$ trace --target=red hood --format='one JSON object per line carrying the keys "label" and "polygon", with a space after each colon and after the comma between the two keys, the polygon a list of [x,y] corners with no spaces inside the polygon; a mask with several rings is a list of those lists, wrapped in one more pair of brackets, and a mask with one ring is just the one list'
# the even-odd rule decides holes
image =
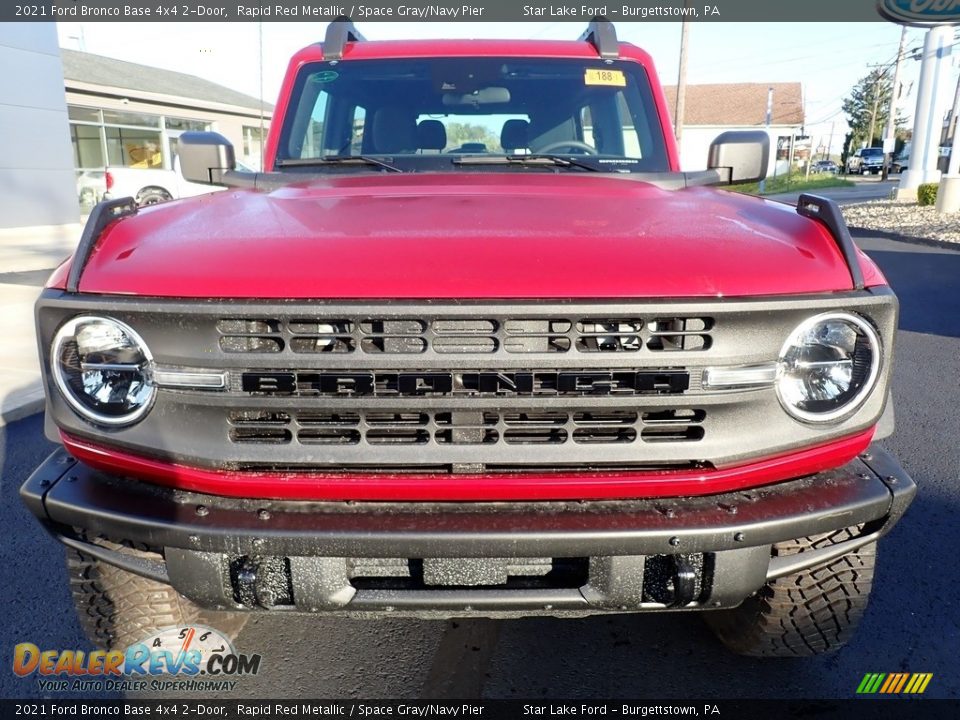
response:
{"label": "red hood", "polygon": [[703,188],[669,192],[633,179],[533,172],[336,176],[287,187],[268,194],[234,190],[149,208],[114,225],[101,241],[82,275],[81,292],[179,297],[284,298],[520,298],[699,297],[795,294],[850,289],[852,282],[841,255],[825,229],[785,205]]}

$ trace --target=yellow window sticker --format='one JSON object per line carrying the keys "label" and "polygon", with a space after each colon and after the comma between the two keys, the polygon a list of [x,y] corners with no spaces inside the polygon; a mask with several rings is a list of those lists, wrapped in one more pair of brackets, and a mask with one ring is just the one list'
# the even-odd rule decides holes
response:
{"label": "yellow window sticker", "polygon": [[585,70],[584,84],[588,86],[603,86],[626,87],[626,79],[623,71],[614,69],[593,69],[589,68]]}

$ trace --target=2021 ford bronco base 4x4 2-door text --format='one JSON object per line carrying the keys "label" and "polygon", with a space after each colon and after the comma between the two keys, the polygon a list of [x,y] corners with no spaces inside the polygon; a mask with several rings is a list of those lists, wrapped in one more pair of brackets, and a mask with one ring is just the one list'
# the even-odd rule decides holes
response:
{"label": "2021 ford bronco base 4x4 2-door text", "polygon": [[805,195],[795,207],[706,187],[763,177],[769,156],[764,133],[727,133],[712,145],[708,171],[681,173],[663,94],[650,58],[598,18],[579,41],[365,41],[347,19],[331,23],[324,42],[299,51],[290,64],[269,137],[263,174],[237,173],[228,141],[213,133],[184,134],[179,158],[187,179],[229,186],[225,192],[138,209],[131,200],[98,205],[73,258],[55,272],[36,307],[47,394],[47,433],[62,444],[21,489],[24,502],[64,545],[79,615],[95,642],[121,648],[161,626],[202,619],[227,634],[252,611],[444,617],[699,610],[729,648],[753,655],[806,655],[837,649],[850,637],[868,601],[878,540],[899,520],[915,493],[915,484],[875,441],[886,421],[898,303],[875,264],[855,248],[834,203]]}

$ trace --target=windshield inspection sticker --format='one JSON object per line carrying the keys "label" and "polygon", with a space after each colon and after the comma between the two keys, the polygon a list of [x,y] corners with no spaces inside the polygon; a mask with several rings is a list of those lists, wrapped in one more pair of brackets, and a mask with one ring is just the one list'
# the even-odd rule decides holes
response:
{"label": "windshield inspection sticker", "polygon": [[335,71],[319,71],[311,77],[312,82],[321,84],[331,82],[335,80],[339,77],[339,73]]}
{"label": "windshield inspection sticker", "polygon": [[603,86],[626,87],[626,79],[623,71],[610,69],[589,69],[585,69],[584,84],[588,86]]}

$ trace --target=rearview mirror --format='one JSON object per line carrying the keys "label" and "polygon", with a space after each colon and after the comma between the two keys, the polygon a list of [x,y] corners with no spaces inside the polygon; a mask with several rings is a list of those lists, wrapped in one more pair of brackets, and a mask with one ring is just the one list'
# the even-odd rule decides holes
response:
{"label": "rearview mirror", "polygon": [[760,181],[766,177],[769,158],[769,135],[763,131],[729,131],[721,134],[711,143],[708,159],[708,168],[727,172],[726,182],[730,184]]}
{"label": "rearview mirror", "polygon": [[464,94],[454,93],[444,93],[442,97],[442,102],[444,106],[451,106],[455,107],[464,106],[472,106],[476,107],[481,105],[496,104],[501,104],[510,102],[511,97],[509,89],[504,87],[486,87],[473,92]]}
{"label": "rearview mirror", "polygon": [[236,164],[234,147],[222,134],[213,132],[189,131],[181,134],[178,140],[178,155],[181,173],[184,179],[190,182],[212,185],[224,185],[224,173],[235,170]]}

